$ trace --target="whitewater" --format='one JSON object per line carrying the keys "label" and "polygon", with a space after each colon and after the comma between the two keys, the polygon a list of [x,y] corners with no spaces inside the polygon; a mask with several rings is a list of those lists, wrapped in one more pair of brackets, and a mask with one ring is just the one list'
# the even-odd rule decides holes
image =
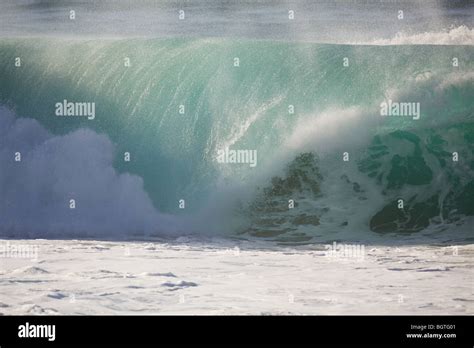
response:
{"label": "whitewater", "polygon": [[325,249],[316,245],[310,248],[273,248],[257,243],[241,242],[235,243],[228,240],[180,240],[171,242],[120,242],[72,240],[37,240],[15,241],[24,245],[36,245],[39,251],[37,259],[11,258],[2,260],[0,312],[7,315],[92,315],[104,314],[151,315],[240,315],[244,314],[263,315],[298,315],[411,314],[426,315],[449,314],[465,315],[473,313],[472,284],[472,259],[474,251],[472,244],[459,246],[428,246],[415,244],[367,246],[364,260],[329,257]]}

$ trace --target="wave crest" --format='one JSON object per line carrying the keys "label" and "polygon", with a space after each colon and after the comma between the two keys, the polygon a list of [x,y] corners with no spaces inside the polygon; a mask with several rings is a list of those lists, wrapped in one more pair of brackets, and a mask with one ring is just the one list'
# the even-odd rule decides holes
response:
{"label": "wave crest", "polygon": [[474,45],[474,28],[469,28],[464,25],[457,27],[452,27],[446,30],[437,32],[427,32],[415,34],[411,34],[404,32],[398,32],[393,38],[387,39],[378,39],[368,43],[372,45]]}

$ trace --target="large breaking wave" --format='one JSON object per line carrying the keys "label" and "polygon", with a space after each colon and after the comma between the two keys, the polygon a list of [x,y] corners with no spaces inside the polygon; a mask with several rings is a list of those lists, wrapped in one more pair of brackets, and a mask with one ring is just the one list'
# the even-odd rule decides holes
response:
{"label": "large breaking wave", "polygon": [[[180,233],[234,233],[291,241],[308,241],[320,237],[362,233],[409,233],[428,229],[434,225],[461,224],[472,214],[473,138],[474,83],[472,46],[360,46],[210,39],[118,40],[5,39],[1,41],[0,102],[17,114],[3,108],[0,116],[2,169],[0,176],[1,205],[0,235],[22,237],[63,235],[107,237]],[[97,103],[97,119],[59,119],[54,116],[54,104],[64,99]],[[421,119],[380,117],[379,103],[389,99],[421,103]],[[258,150],[258,167],[216,163],[216,151],[225,147]],[[17,148],[24,148],[22,164],[10,161]],[[72,212],[66,205],[70,196],[78,197],[78,208]],[[403,211],[393,209],[394,202],[401,197],[407,202]],[[122,161],[124,151],[131,152],[132,162]],[[22,68],[15,68],[12,62],[21,55]],[[342,152],[350,152],[350,162],[342,162]],[[450,155],[458,151],[460,161],[453,164]],[[295,199],[297,208],[288,210],[289,199]],[[186,210],[179,209],[179,199],[186,200]],[[131,67],[124,67],[124,58],[130,58]],[[177,112],[182,104],[186,113]],[[235,58],[239,59],[239,67],[234,66]],[[453,57],[460,63],[453,67]],[[288,113],[290,104],[296,112]]]}

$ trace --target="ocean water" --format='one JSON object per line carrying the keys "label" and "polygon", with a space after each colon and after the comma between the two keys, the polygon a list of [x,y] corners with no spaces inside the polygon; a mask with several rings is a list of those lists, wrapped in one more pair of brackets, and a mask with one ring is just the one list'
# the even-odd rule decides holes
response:
{"label": "ocean water", "polygon": [[[74,2],[61,4],[50,1],[7,2],[1,4],[0,71],[0,236],[11,238],[147,238],[189,235],[263,239],[285,244],[323,242],[342,239],[377,240],[392,236],[402,241],[426,237],[466,243],[472,242],[472,217],[474,213],[474,37],[472,4],[463,1],[398,3],[362,2],[213,2],[185,3],[144,1],[134,5],[123,0],[99,4]],[[56,104],[65,101],[95,103],[95,118],[56,116]],[[220,149],[257,151],[256,165],[218,162]],[[381,104],[390,100],[419,106],[419,113],[406,116],[381,116]],[[295,20],[288,20],[288,10],[295,10]],[[69,19],[70,9],[76,10],[76,20]],[[185,20],[178,19],[180,9],[185,10]],[[14,161],[16,151],[21,153],[21,161]],[[125,152],[130,154],[130,161],[124,161]],[[403,9],[403,19],[396,18]]]}
{"label": "ocean water", "polygon": [[100,1],[6,0],[0,2],[0,282],[2,290],[0,314],[12,315],[37,314],[379,314],[473,314],[472,274],[474,194],[474,6],[473,1],[325,1],[222,1],[114,0]]}

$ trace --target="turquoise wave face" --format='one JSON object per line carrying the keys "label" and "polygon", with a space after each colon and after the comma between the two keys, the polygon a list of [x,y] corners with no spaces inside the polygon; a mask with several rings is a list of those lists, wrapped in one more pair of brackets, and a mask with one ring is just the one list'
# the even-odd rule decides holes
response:
{"label": "turquoise wave face", "polygon": [[[298,239],[311,238],[316,226],[323,224],[384,232],[421,230],[436,216],[445,221],[450,216],[470,215],[473,160],[474,50],[471,46],[367,46],[311,44],[263,41],[211,39],[114,40],[4,39],[0,42],[0,102],[15,112],[17,118],[34,118],[54,136],[66,135],[80,128],[89,128],[108,137],[114,145],[113,168],[120,173],[132,173],[142,178],[146,193],[158,211],[182,215],[179,200],[186,200],[186,212],[197,213],[211,210],[225,217],[224,227],[233,217],[251,216],[246,222],[236,222],[238,231],[261,236],[292,235]],[[95,103],[95,117],[58,117],[56,104],[65,101]],[[217,155],[223,149],[257,151],[257,165],[218,162]],[[410,115],[381,116],[381,103],[414,103]],[[287,203],[294,195],[306,210],[288,214]],[[268,216],[248,212],[249,207],[275,206],[277,211],[262,208]],[[408,204],[403,213],[391,208],[401,196]],[[453,163],[453,152],[458,152],[459,160]],[[355,206],[365,201],[363,212]],[[21,59],[21,67],[15,66],[17,56]],[[342,159],[345,152],[349,154],[348,162]],[[431,202],[435,209],[423,208]],[[130,161],[124,160],[126,152],[130,154]],[[309,164],[315,170],[305,171]],[[219,209],[232,209],[230,214]]]}

